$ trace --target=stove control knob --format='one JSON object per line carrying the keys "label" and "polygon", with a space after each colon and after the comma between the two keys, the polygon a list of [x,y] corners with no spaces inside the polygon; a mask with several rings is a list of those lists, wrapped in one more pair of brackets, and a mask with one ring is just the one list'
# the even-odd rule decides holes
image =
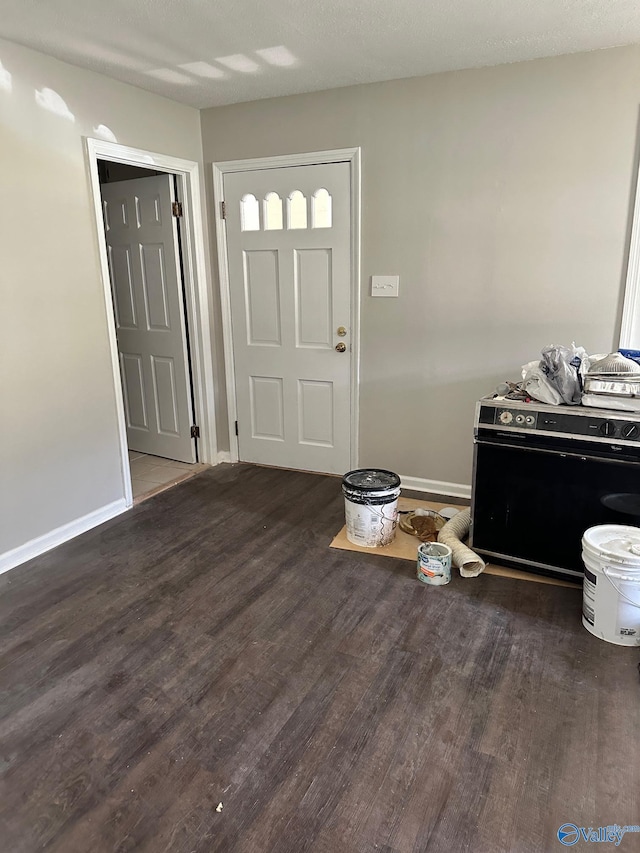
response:
{"label": "stove control knob", "polygon": [[640,434],[640,428],[637,424],[629,423],[624,425],[623,426],[621,432],[622,437],[629,439],[637,439]]}
{"label": "stove control knob", "polygon": [[499,416],[500,423],[505,425],[510,424],[513,420],[513,414],[509,411],[503,410]]}
{"label": "stove control knob", "polygon": [[600,427],[600,433],[604,436],[610,437],[615,436],[616,432],[616,424],[612,421],[607,420],[602,423]]}
{"label": "stove control knob", "polygon": [[532,427],[535,423],[535,417],[532,415],[527,415],[525,419],[527,425]]}
{"label": "stove control knob", "polygon": [[516,423],[520,425],[524,424],[525,420],[525,416],[522,414],[518,414],[515,419]]}

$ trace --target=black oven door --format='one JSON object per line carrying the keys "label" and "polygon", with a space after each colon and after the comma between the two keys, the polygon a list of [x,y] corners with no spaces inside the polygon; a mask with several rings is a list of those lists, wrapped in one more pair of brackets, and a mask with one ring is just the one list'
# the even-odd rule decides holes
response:
{"label": "black oven door", "polygon": [[528,570],[551,574],[582,575],[581,542],[584,531],[591,526],[604,523],[638,524],[639,518],[625,513],[627,508],[640,505],[640,449],[560,438],[502,433],[480,430],[475,445],[471,546],[481,553]]}

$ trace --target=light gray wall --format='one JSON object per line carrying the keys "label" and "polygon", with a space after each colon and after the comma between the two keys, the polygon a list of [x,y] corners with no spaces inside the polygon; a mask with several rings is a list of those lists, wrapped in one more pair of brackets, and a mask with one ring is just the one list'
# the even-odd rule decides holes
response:
{"label": "light gray wall", "polygon": [[[100,278],[95,224],[83,147],[83,135],[96,136],[95,127],[106,124],[122,144],[201,161],[200,113],[193,109],[60,62],[5,41],[0,41],[0,63],[11,76],[10,88],[0,86],[0,300],[2,324],[0,347],[1,407],[0,476],[0,554],[121,498],[123,493],[103,290]],[[46,87],[55,91],[65,102],[74,119],[55,114],[37,105],[36,93]]]}
{"label": "light gray wall", "polygon": [[[410,476],[469,483],[473,402],[550,342],[577,341],[593,351],[611,348],[616,338],[628,226],[639,97],[640,46],[238,105],[202,113],[0,40],[0,61],[12,79],[0,76],[0,385],[0,554],[119,499],[123,495],[104,302],[82,137],[102,123],[111,129],[120,143],[194,160],[213,161],[360,145],[363,152],[363,303],[361,414],[361,465],[381,464]],[[402,294],[399,300],[372,300],[367,294],[370,274],[400,273]],[[37,104],[35,93],[47,87],[61,95],[75,120],[53,114]],[[224,384],[217,373],[218,427],[225,430]]]}
{"label": "light gray wall", "polygon": [[[202,112],[203,152],[207,162],[356,146],[362,146],[362,306],[361,465],[382,465],[405,475],[458,483],[471,482],[472,422],[475,401],[505,378],[519,379],[519,365],[536,357],[545,344],[578,342],[591,351],[609,350],[616,340],[626,246],[639,99],[640,46],[632,47],[241,104]],[[400,299],[372,299],[368,294],[371,274],[400,274]]]}

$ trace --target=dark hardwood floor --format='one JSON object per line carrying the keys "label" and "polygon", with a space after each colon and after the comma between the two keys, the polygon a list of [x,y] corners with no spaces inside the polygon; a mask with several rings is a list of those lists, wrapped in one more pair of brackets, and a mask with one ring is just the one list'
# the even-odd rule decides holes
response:
{"label": "dark hardwood floor", "polygon": [[[409,562],[331,549],[328,544],[344,522],[339,479],[229,464],[212,469],[140,505],[127,514],[1,577],[2,659],[0,850],[15,853],[45,850],[60,853],[268,853],[410,853],[545,853],[563,849],[556,836],[559,825],[640,824],[640,650],[616,647],[592,637],[580,624],[580,591],[485,575],[434,589],[420,585]],[[626,835],[618,850],[640,850],[640,835]]]}

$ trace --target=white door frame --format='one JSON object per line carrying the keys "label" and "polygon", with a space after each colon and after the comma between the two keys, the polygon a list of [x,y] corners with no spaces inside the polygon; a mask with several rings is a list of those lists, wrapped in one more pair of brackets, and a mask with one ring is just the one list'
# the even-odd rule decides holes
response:
{"label": "white door frame", "polygon": [[638,340],[640,308],[640,167],[636,176],[635,199],[631,231],[626,281],[623,299],[623,308],[620,333],[618,346],[622,348],[638,349]]}
{"label": "white door frame", "polygon": [[95,216],[96,233],[106,310],[106,315],[117,416],[124,495],[127,507],[133,505],[133,499],[128,452],[124,401],[119,362],[114,310],[104,230],[98,163],[99,159],[143,167],[176,175],[183,208],[184,231],[182,235],[184,278],[191,359],[191,373],[195,405],[194,416],[200,429],[199,449],[199,461],[215,465],[217,458],[217,442],[215,422],[212,343],[209,325],[210,310],[205,258],[203,205],[200,189],[200,171],[197,162],[155,153],[93,138],[85,137],[85,149]]}
{"label": "white door frame", "polygon": [[234,366],[229,273],[227,246],[226,223],[221,214],[221,204],[224,200],[224,175],[230,173],[308,165],[321,165],[342,162],[350,163],[351,195],[351,347],[351,392],[350,465],[352,469],[357,467],[359,452],[359,373],[360,351],[360,266],[361,148],[353,148],[240,160],[213,163],[213,183],[219,280],[220,284],[228,416],[231,462],[239,461],[238,437],[235,432],[237,417],[236,384]]}

